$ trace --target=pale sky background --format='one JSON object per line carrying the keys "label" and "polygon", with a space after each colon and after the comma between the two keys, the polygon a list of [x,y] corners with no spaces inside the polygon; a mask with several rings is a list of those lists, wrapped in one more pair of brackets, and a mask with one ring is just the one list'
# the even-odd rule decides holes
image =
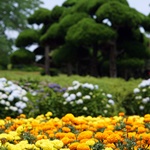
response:
{"label": "pale sky background", "polygon": [[[150,12],[150,8],[149,3],[150,5],[150,0],[127,0],[130,6],[131,7],[132,7],[136,9],[146,15],[148,15]],[[64,1],[65,3],[65,0],[42,0],[44,3],[45,4],[41,6],[49,9],[53,9],[52,8],[57,5],[61,6]]]}

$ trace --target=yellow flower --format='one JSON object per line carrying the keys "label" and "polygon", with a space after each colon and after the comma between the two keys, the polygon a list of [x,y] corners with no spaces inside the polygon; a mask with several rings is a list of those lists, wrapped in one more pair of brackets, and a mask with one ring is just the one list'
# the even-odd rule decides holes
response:
{"label": "yellow flower", "polygon": [[95,140],[94,139],[90,139],[85,142],[85,143],[90,146],[93,146],[95,144]]}
{"label": "yellow flower", "polygon": [[24,130],[24,126],[22,125],[20,126],[16,129],[16,131],[18,134],[19,136]]}
{"label": "yellow flower", "polygon": [[1,119],[0,120],[0,126],[1,126],[5,125],[5,121]]}
{"label": "yellow flower", "polygon": [[52,141],[51,142],[56,149],[58,149],[62,148],[64,144],[63,143],[63,142],[57,139],[56,139]]}
{"label": "yellow flower", "polygon": [[114,150],[111,148],[105,148],[105,150]]}

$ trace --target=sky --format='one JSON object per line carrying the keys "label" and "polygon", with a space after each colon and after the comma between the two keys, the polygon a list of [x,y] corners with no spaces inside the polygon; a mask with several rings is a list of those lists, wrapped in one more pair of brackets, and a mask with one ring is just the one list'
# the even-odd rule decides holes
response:
{"label": "sky", "polygon": [[[131,8],[132,7],[136,9],[146,15],[148,15],[150,12],[150,8],[149,3],[150,5],[150,0],[127,0]],[[57,5],[61,6],[64,1],[65,3],[65,0],[42,0],[44,3],[45,4],[41,6],[49,9],[51,9]]]}

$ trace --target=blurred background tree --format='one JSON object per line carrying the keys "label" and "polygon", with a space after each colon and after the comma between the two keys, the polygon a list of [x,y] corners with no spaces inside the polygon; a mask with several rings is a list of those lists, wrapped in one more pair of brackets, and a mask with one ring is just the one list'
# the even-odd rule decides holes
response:
{"label": "blurred background tree", "polygon": [[15,40],[10,34],[11,31],[11,34],[22,30],[26,28],[27,28],[28,24],[27,23],[27,17],[31,15],[34,11],[35,10],[39,8],[40,4],[42,4],[42,1],[40,0],[27,0],[23,1],[17,0],[11,0],[7,1],[0,1],[0,68],[2,69],[6,68],[8,63],[9,63],[9,59],[8,55],[12,52],[12,48],[14,44],[14,40]]}
{"label": "blurred background tree", "polygon": [[[26,36],[20,36],[26,34],[26,30],[22,31],[16,40],[16,44],[19,48],[28,46],[37,43],[38,47],[34,51],[35,54],[41,54],[42,58],[39,62],[44,65],[45,73],[49,75],[50,68],[54,68],[59,70],[63,73],[67,73],[69,75],[73,74],[86,75],[98,76],[121,77],[128,79],[132,77],[141,77],[145,69],[146,61],[149,60],[150,54],[149,40],[141,30],[141,27],[147,31],[149,30],[149,17],[139,12],[135,9],[130,7],[126,0],[95,0],[91,1],[85,0],[66,0],[61,6],[57,6],[50,10],[42,8],[37,9],[33,14],[28,17],[28,22],[31,26],[35,24],[41,27],[33,31]],[[33,34],[34,32],[38,34]]]}

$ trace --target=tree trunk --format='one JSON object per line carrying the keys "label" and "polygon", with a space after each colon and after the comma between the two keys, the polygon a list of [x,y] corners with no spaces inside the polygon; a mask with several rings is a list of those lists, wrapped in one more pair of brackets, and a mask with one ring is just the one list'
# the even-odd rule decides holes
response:
{"label": "tree trunk", "polygon": [[49,55],[50,49],[48,45],[46,45],[45,48],[45,73],[46,75],[50,75],[50,62]]}
{"label": "tree trunk", "polygon": [[67,74],[68,76],[72,75],[72,64],[68,62],[67,65]]}
{"label": "tree trunk", "polygon": [[97,54],[98,48],[99,47],[95,46],[93,48],[93,53],[91,59],[91,64],[90,68],[91,66],[90,70],[90,74],[95,77],[99,76],[98,75],[97,64]]}
{"label": "tree trunk", "polygon": [[111,46],[110,51],[110,60],[109,61],[110,65],[109,63],[110,71],[110,77],[115,78],[117,77],[117,72],[116,59],[117,52],[116,47],[116,43],[114,42],[115,43]]}

